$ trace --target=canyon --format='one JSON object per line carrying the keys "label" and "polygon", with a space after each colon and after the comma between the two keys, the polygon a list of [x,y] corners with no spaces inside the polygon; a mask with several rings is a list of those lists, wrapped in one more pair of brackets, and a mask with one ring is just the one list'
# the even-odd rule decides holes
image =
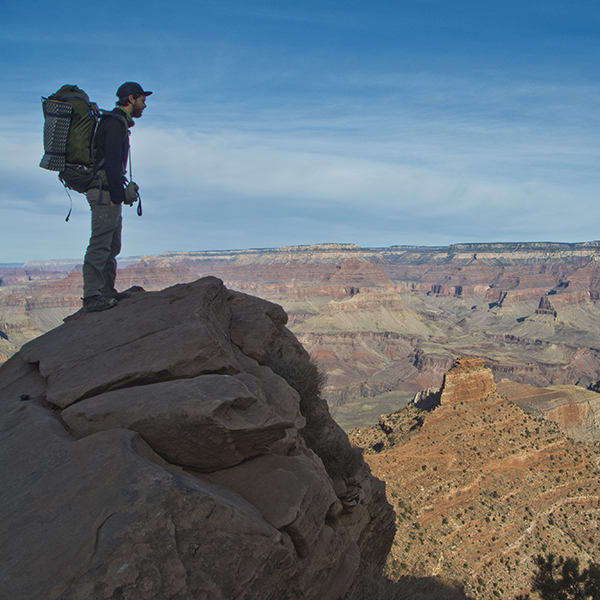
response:
{"label": "canyon", "polygon": [[[538,387],[572,385],[586,387],[600,379],[600,242],[574,243],[533,243],[462,244],[445,247],[394,246],[389,248],[363,248],[348,243],[233,251],[172,252],[121,261],[118,276],[120,290],[137,284],[150,291],[209,275],[219,277],[228,287],[280,304],[289,316],[289,327],[327,375],[324,396],[344,428],[357,427],[356,416],[363,413],[366,420],[404,406],[417,391],[440,385],[444,373],[460,355],[483,357],[497,380],[506,379]],[[81,275],[76,261],[53,261],[0,267],[0,360],[7,360],[24,343],[57,326],[80,306]]]}

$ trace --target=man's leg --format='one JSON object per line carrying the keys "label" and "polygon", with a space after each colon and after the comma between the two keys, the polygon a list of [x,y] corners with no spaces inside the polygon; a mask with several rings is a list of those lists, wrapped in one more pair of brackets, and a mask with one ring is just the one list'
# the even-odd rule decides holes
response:
{"label": "man's leg", "polygon": [[116,257],[120,254],[121,248],[122,216],[119,216],[119,221],[113,232],[113,234],[110,246],[110,252],[105,264],[103,272],[104,285],[101,291],[102,295],[108,297],[117,297],[117,292],[115,288],[115,284],[117,269],[117,262]]}
{"label": "man's leg", "polygon": [[[87,195],[91,210],[91,236],[84,260],[83,269],[83,283],[84,300],[93,297],[101,296],[106,285],[104,273],[108,262],[112,260],[113,265],[109,265],[109,277],[112,271],[116,272],[116,260],[112,255],[116,248],[115,237],[118,237],[118,246],[120,250],[121,206],[110,206],[110,193],[103,191],[102,203],[98,204],[99,190],[90,190]],[[114,280],[108,284],[112,287],[114,284]]]}

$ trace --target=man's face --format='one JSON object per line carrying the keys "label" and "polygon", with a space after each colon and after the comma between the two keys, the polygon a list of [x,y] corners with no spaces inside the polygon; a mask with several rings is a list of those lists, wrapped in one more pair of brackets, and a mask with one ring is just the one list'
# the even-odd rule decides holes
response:
{"label": "man's face", "polygon": [[134,100],[132,104],[131,115],[133,118],[137,118],[141,117],[143,112],[146,107],[146,96],[142,95]]}

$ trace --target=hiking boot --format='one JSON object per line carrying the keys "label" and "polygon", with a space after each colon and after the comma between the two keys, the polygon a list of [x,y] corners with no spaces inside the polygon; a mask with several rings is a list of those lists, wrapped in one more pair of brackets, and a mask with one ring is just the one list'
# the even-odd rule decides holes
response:
{"label": "hiking boot", "polygon": [[120,301],[131,297],[132,293],[128,291],[124,291],[122,292],[118,292],[113,295],[112,294],[112,298],[118,301]]}
{"label": "hiking boot", "polygon": [[83,312],[96,312],[106,310],[114,307],[118,305],[118,301],[113,298],[109,298],[99,295],[83,299]]}

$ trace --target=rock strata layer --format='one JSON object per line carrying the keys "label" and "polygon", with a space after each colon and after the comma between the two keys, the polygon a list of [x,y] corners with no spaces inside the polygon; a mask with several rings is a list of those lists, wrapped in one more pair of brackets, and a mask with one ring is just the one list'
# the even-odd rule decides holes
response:
{"label": "rock strata layer", "polygon": [[498,392],[533,416],[544,418],[557,423],[568,436],[576,441],[600,444],[600,394],[594,391],[577,386],[552,386],[540,388],[503,379],[498,384]]}
{"label": "rock strata layer", "polygon": [[456,360],[453,367],[444,375],[441,391],[440,403],[443,405],[458,402],[467,402],[478,400],[495,391],[496,387],[493,375],[490,369],[486,367],[483,359],[471,357],[461,357]]}
{"label": "rock strata layer", "polygon": [[229,600],[247,598],[342,599],[362,569],[382,566],[394,536],[394,515],[385,498],[384,485],[373,476],[330,416],[324,401],[303,391],[303,396],[269,366],[273,357],[311,373],[308,354],[285,327],[286,315],[278,305],[226,289],[220,280],[210,277],[162,291],[136,294],[108,312],[73,315],[61,326],[27,344],[0,368],[0,417],[3,492],[0,496],[0,579],[5,597],[17,600],[35,598],[55,600],[201,598]]}

